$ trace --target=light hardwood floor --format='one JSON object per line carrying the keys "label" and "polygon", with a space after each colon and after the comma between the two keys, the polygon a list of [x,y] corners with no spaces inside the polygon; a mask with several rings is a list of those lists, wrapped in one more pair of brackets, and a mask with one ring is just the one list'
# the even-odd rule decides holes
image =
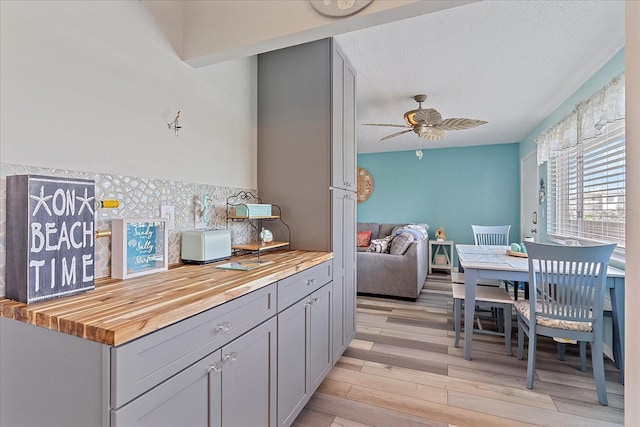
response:
{"label": "light hardwood floor", "polygon": [[[526,357],[521,361],[516,358],[518,328],[514,326],[514,356],[506,356],[502,337],[474,334],[472,361],[465,361],[462,340],[460,349],[453,346],[452,307],[450,275],[431,275],[428,279],[417,302],[358,296],[357,336],[293,424],[300,427],[344,427],[479,426],[512,426],[531,425],[554,426],[622,426],[624,421],[623,392],[619,372],[611,361],[605,357],[605,363],[609,406],[605,407],[598,403],[589,359],[586,373],[580,371],[577,346],[568,345],[565,362],[557,361],[555,342],[540,336],[537,355],[536,375],[533,391],[526,388]],[[483,322],[487,329],[492,327],[491,321]]]}

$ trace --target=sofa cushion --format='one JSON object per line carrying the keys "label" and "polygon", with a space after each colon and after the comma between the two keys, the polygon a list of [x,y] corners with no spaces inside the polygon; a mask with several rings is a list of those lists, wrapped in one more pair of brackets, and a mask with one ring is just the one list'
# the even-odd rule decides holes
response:
{"label": "sofa cushion", "polygon": [[368,248],[367,252],[385,253],[389,253],[389,249],[390,243],[394,236],[388,236],[380,239],[372,239]]}
{"label": "sofa cushion", "polygon": [[371,234],[371,230],[368,230],[364,231],[358,231],[357,234],[357,247],[367,247],[369,246]]}
{"label": "sofa cushion", "polygon": [[386,224],[380,224],[379,233],[378,238],[382,238],[391,235],[393,235],[394,230],[402,226],[402,224],[388,224],[384,223]]}
{"label": "sofa cushion", "polygon": [[389,253],[393,255],[404,255],[409,247],[415,240],[414,236],[410,233],[402,232],[401,234],[395,235],[391,242]]}

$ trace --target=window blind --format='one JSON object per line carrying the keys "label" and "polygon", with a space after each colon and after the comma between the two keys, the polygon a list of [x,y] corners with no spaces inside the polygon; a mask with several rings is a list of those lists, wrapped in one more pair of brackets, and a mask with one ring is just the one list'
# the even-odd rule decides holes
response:
{"label": "window blind", "polygon": [[548,216],[547,231],[549,237],[560,240],[576,240],[584,244],[609,243],[618,243],[613,257],[624,261],[626,196],[625,165],[625,119],[606,124],[600,135],[586,140],[581,144],[559,152],[548,161],[548,194],[547,212]]}

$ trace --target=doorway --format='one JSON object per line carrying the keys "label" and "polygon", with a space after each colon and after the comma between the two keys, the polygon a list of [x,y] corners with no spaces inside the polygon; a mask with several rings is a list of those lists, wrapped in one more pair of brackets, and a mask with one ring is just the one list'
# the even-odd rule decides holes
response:
{"label": "doorway", "polygon": [[521,159],[521,220],[520,218],[521,241],[532,239],[537,242],[538,240],[539,223],[543,218],[539,211],[538,194],[538,176],[537,155],[536,150]]}

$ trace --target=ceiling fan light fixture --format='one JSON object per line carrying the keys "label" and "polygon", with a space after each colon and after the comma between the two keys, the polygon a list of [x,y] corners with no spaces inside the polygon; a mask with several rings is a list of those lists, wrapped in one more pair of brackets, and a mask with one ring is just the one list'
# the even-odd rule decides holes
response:
{"label": "ceiling fan light fixture", "polygon": [[404,115],[405,122],[410,126],[416,126],[420,124],[420,122],[416,121],[415,117],[416,113],[420,110],[413,110],[406,112]]}

